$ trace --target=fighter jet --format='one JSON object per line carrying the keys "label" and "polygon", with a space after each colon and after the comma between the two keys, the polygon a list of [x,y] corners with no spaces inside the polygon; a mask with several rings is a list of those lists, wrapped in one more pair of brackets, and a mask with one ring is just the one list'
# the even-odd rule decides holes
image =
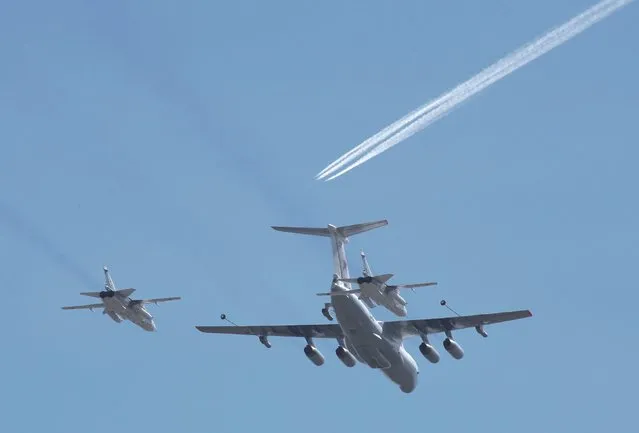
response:
{"label": "fighter jet", "polygon": [[136,290],[133,288],[129,288],[117,290],[106,266],[103,267],[105,279],[104,290],[99,292],[82,292],[79,294],[101,299],[101,303],[75,306],[66,306],[61,308],[65,310],[80,309],[88,309],[92,311],[96,308],[103,308],[103,314],[107,314],[111,319],[118,323],[124,320],[129,320],[143,329],[152,332],[157,329],[152,315],[144,308],[144,304],[156,304],[162,302],[177,300],[181,300],[181,297],[156,298],[143,300],[134,300],[129,297]]}
{"label": "fighter jet", "polygon": [[[363,276],[356,278],[340,278],[338,281],[352,284],[357,283],[360,288],[348,290],[341,292],[339,296],[346,296],[350,294],[358,294],[360,299],[370,308],[374,308],[377,305],[381,305],[399,317],[404,317],[408,314],[406,308],[407,302],[400,294],[400,289],[404,288],[408,288],[414,291],[414,288],[437,285],[437,282],[431,282],[397,285],[386,284],[393,276],[393,274],[374,275],[366,258],[365,252],[361,250],[360,254],[362,259],[363,269]],[[327,309],[333,305],[327,303],[321,313],[330,320],[334,320]],[[317,293],[318,296],[336,296],[335,293],[326,292],[324,293]]]}

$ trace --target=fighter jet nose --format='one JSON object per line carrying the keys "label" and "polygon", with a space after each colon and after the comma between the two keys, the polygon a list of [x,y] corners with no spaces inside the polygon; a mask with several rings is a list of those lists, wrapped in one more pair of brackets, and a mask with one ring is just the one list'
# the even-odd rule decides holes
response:
{"label": "fighter jet nose", "polygon": [[157,328],[155,322],[152,320],[148,321],[146,321],[142,322],[142,327],[146,330],[150,332],[153,332],[157,330]]}

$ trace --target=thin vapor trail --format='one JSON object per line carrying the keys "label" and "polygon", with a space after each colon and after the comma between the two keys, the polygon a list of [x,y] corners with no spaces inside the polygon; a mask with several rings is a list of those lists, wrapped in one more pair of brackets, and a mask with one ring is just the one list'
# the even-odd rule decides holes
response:
{"label": "thin vapor trail", "polygon": [[486,68],[465,82],[459,85],[452,90],[429,102],[414,110],[400,119],[389,125],[340,157],[320,172],[316,177],[318,179],[325,176],[330,171],[335,171],[332,168],[345,163],[354,159],[388,138],[417,119],[452,97],[457,92],[461,91],[478,84],[492,75],[507,64],[515,53],[513,53],[496,62],[492,65]]}
{"label": "thin vapor trail", "polygon": [[[467,99],[533,60],[562,44],[627,4],[634,0],[604,0],[555,29],[503,58],[491,66],[455,88],[392,124],[368,139],[335,161],[316,176],[318,179],[326,177],[359,156],[374,148],[356,162],[326,180],[331,180],[345,173],[402,141],[448,114]],[[391,134],[398,134],[391,138]]]}
{"label": "thin vapor trail", "polygon": [[62,269],[71,274],[87,287],[100,286],[100,282],[87,272],[67,254],[63,252],[59,245],[54,242],[49,236],[26,218],[4,202],[0,201],[0,226],[5,226],[10,230],[44,254],[54,263]]}

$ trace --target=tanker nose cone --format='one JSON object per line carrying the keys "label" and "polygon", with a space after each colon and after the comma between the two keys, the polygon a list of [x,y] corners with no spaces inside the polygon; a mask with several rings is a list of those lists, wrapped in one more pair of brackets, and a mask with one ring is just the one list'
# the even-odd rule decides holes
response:
{"label": "tanker nose cone", "polygon": [[415,380],[410,380],[400,386],[400,390],[405,393],[410,393],[414,391],[417,385],[417,381]]}

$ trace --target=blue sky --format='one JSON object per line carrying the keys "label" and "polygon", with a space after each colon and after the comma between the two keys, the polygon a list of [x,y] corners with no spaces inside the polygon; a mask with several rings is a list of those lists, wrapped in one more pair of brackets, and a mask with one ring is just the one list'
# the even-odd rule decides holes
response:
{"label": "blue sky", "polygon": [[[0,430],[63,432],[79,428],[93,432],[146,429],[155,432],[325,431],[328,427],[371,432],[476,430],[534,432],[549,428],[585,432],[627,430],[633,418],[639,356],[634,319],[639,239],[636,106],[638,101],[637,7],[634,3],[481,93],[445,119],[333,182],[317,182],[312,177],[330,162],[384,126],[469,77],[508,52],[586,9],[593,1],[447,2],[183,2],[25,2],[0,4],[0,186],[0,276],[4,297]],[[218,324],[221,311],[242,324],[323,323],[322,300],[313,294],[329,288],[331,269],[329,241],[274,232],[269,226],[348,224],[387,218],[389,226],[351,239],[349,254],[352,273],[359,273],[358,250],[364,248],[375,272],[394,272],[397,283],[436,280],[440,286],[407,294],[410,319],[447,315],[440,298],[464,314],[531,308],[534,318],[489,328],[487,340],[470,330],[456,334],[467,355],[457,362],[442,351],[442,362],[432,366],[418,353],[418,339],[405,343],[421,367],[419,388],[407,396],[379,373],[363,366],[347,369],[334,357],[335,341],[317,342],[328,360],[319,369],[303,356],[303,340],[275,338],[269,351],[254,338],[204,335],[194,325]],[[138,297],[182,296],[184,300],[151,307],[159,332],[149,334],[129,323],[116,324],[98,312],[60,310],[60,306],[86,303],[79,291],[100,290],[103,264],[109,265],[118,287],[136,287]],[[375,308],[378,319],[392,319],[391,313]]]}

